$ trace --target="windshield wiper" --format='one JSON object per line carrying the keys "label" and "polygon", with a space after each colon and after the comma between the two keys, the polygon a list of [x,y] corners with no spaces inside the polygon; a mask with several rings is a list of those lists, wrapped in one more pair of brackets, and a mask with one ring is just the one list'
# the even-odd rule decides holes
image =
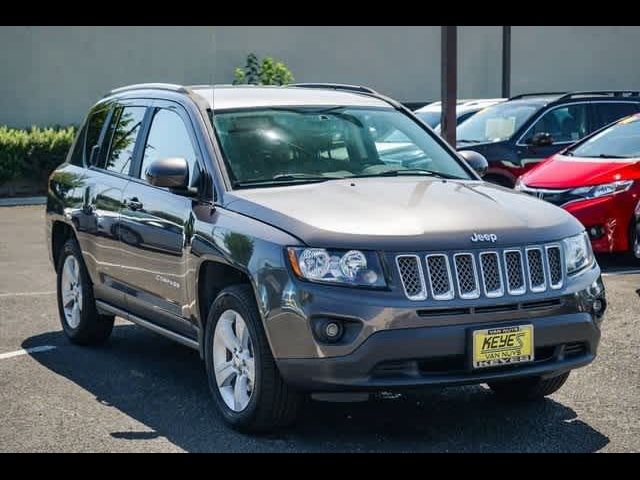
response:
{"label": "windshield wiper", "polygon": [[464,139],[458,139],[457,142],[472,143],[480,143],[484,142],[482,140]]}
{"label": "windshield wiper", "polygon": [[316,183],[345,178],[347,177],[334,177],[311,174],[299,173],[294,173],[290,174],[279,174],[271,178],[253,179],[233,182],[234,188],[240,188],[254,186],[267,186],[280,185],[308,183]]}
{"label": "windshield wiper", "polygon": [[418,169],[394,169],[392,170],[388,170],[380,173],[368,175],[359,175],[354,178],[362,177],[379,177],[399,176],[406,175],[431,176],[444,179],[462,179],[459,177],[448,175],[430,170]]}
{"label": "windshield wiper", "polygon": [[625,156],[609,154],[597,154],[599,155],[588,156],[582,157],[585,158],[601,158],[620,159],[624,159],[635,158],[631,156]]}

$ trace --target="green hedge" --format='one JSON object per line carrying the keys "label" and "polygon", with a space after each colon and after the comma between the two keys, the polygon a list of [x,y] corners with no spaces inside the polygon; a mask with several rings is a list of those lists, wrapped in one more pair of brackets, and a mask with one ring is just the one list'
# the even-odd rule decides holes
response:
{"label": "green hedge", "polygon": [[64,161],[75,136],[76,130],[74,126],[41,128],[35,126],[28,130],[9,128],[5,126],[0,126],[0,185],[18,179],[25,179],[44,186],[51,171]]}

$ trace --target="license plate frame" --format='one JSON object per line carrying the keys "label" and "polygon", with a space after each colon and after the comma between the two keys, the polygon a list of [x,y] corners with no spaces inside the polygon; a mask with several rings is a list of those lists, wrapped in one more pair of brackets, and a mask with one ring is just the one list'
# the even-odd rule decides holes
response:
{"label": "license plate frame", "polygon": [[535,341],[533,324],[512,324],[504,326],[495,326],[482,328],[470,329],[469,362],[472,370],[476,371],[491,368],[531,363],[535,361]]}

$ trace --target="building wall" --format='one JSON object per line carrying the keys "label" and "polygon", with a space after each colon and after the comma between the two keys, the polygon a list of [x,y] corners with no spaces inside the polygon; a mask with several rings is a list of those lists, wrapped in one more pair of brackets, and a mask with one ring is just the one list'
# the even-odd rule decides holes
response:
{"label": "building wall", "polygon": [[[278,27],[219,26],[215,27],[0,27],[0,124],[14,125],[79,123],[91,103],[116,86],[139,82],[208,83],[230,83],[234,67],[242,64],[248,51],[286,61],[299,82],[320,81],[366,84],[402,101],[425,101],[438,99],[440,92],[440,30],[438,26],[410,27]],[[640,39],[640,27],[514,27],[512,31],[513,93],[544,90],[599,88],[631,88],[639,84],[640,62],[634,61],[634,47]],[[491,97],[500,95],[501,27],[466,27],[459,27],[459,97]]]}

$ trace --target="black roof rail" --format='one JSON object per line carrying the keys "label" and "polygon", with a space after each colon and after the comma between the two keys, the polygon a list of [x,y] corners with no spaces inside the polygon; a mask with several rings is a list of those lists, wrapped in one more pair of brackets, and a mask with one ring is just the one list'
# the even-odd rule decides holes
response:
{"label": "black roof rail", "polygon": [[531,97],[542,96],[548,96],[559,95],[563,96],[567,94],[567,93],[568,92],[565,91],[561,92],[546,92],[528,93],[520,94],[509,98],[508,100],[514,100]]}
{"label": "black roof rail", "polygon": [[595,96],[599,95],[606,96],[618,97],[633,96],[640,96],[640,90],[595,90],[591,91],[581,91],[569,92],[564,95],[556,100],[566,99],[579,96]]}
{"label": "black roof rail", "polygon": [[378,92],[371,88],[366,86],[344,84],[330,83],[298,83],[296,84],[290,84],[286,86],[290,87],[313,88],[321,88],[341,90],[356,92],[373,94],[377,94]]}
{"label": "black roof rail", "polygon": [[113,89],[106,96],[112,95],[124,92],[137,90],[154,89],[165,90],[183,93],[188,93],[189,91],[187,88],[181,85],[165,83],[145,83],[141,84],[137,84],[129,85]]}

